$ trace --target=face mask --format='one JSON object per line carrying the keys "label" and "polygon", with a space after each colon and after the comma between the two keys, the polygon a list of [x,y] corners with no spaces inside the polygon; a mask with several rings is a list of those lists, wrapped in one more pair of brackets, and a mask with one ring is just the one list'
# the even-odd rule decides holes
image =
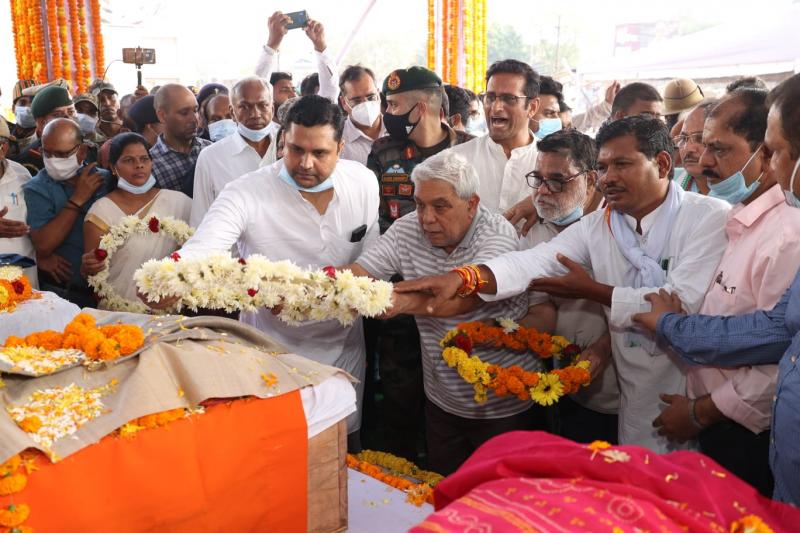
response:
{"label": "face mask", "polygon": [[216,142],[237,132],[237,124],[231,119],[224,119],[212,123],[208,125],[209,136],[212,142]]}
{"label": "face mask", "polygon": [[366,101],[356,105],[351,111],[351,118],[356,124],[369,127],[373,125],[381,113],[380,102],[378,101]]}
{"label": "face mask", "polygon": [[77,153],[67,158],[59,158],[43,156],[43,161],[45,169],[50,177],[57,181],[65,181],[75,176],[81,165],[78,159]]}
{"label": "face mask", "polygon": [[763,173],[748,187],[745,183],[743,172],[759,151],[760,146],[751,156],[742,168],[742,169],[726,179],[713,184],[709,181],[709,197],[717,198],[725,200],[734,205],[744,201],[751,196],[754,191],[758,188]]}
{"label": "face mask", "polygon": [[579,204],[573,211],[562,217],[548,221],[558,226],[567,226],[580,219],[583,215],[583,205]]}
{"label": "face mask", "polygon": [[117,186],[119,188],[132,194],[139,195],[147,193],[151,189],[156,185],[156,181],[155,177],[151,174],[146,182],[140,186],[136,186],[132,184],[123,178],[119,176]]}
{"label": "face mask", "polygon": [[488,130],[485,119],[481,116],[476,117],[469,117],[466,122],[465,127],[466,132],[472,135],[477,136],[481,136],[487,133]]}
{"label": "face mask", "polygon": [[333,180],[331,175],[324,181],[311,188],[304,188],[298,185],[288,172],[284,164],[281,169],[279,176],[282,180],[293,188],[299,191],[311,193],[323,192],[332,188],[333,186]]}
{"label": "face mask", "polygon": [[538,120],[539,128],[536,134],[537,138],[541,139],[549,135],[562,129],[562,124],[560,118],[549,118],[545,119]]}
{"label": "face mask", "polygon": [[793,207],[800,208],[800,200],[794,193],[794,181],[799,167],[800,169],[800,158],[799,158],[795,165],[790,178],[789,189],[783,191],[787,204]]}
{"label": "face mask", "polygon": [[247,128],[244,124],[240,122],[237,126],[237,130],[240,135],[249,140],[253,142],[259,142],[269,135],[272,130],[270,124],[263,128],[258,130],[254,130]]}
{"label": "face mask", "polygon": [[23,128],[31,128],[36,125],[35,120],[31,112],[30,107],[24,106],[16,106],[14,109],[16,120],[18,125]]}
{"label": "face mask", "polygon": [[76,120],[85,134],[91,134],[95,129],[96,124],[98,119],[82,113],[76,113]]}
{"label": "face mask", "polygon": [[402,115],[393,115],[389,113],[384,113],[383,116],[384,126],[391,137],[396,140],[401,141],[405,141],[413,131],[419,123],[419,120],[413,124],[409,121],[409,116],[417,106],[416,104],[406,113]]}

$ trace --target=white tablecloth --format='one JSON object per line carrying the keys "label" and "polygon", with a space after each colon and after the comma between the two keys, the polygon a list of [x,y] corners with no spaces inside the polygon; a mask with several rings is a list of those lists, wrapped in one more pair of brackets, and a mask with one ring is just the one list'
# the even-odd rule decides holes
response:
{"label": "white tablecloth", "polygon": [[352,533],[399,533],[404,532],[421,522],[434,511],[433,506],[426,503],[419,507],[405,501],[406,494],[401,491],[352,469],[348,469],[348,531]]}
{"label": "white tablecloth", "polygon": [[29,300],[19,304],[13,312],[0,313],[0,345],[5,343],[6,338],[11,335],[22,337],[38,331],[49,330],[61,331],[81,310],[75,305],[58,297],[55,293],[47,292],[41,292],[42,298],[35,300]]}

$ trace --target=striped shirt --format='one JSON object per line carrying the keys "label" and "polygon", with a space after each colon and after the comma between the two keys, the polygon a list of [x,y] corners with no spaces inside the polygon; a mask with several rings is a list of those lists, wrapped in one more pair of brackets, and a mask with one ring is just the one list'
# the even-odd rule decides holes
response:
{"label": "striped shirt", "polygon": [[159,188],[181,191],[191,196],[194,170],[200,151],[204,148],[211,145],[211,141],[197,137],[194,138],[190,152],[186,153],[175,151],[164,142],[163,135],[159,135],[158,139],[149,152],[152,160],[152,173],[156,180]]}
{"label": "striped shirt", "polygon": [[[365,251],[356,262],[376,278],[387,280],[395,273],[409,279],[444,273],[463,264],[481,264],[506,252],[518,250],[519,244],[515,229],[501,215],[492,213],[480,205],[467,233],[459,245],[449,254],[440,248],[433,247],[425,237],[415,212],[410,213],[397,220],[376,243]],[[524,411],[532,405],[528,402],[523,402],[515,397],[497,397],[490,393],[488,401],[482,404],[475,403],[473,386],[462,379],[454,369],[449,368],[442,358],[439,343],[448,330],[463,322],[502,318],[521,319],[527,312],[527,296],[523,294],[517,297],[481,306],[471,313],[447,318],[415,317],[420,334],[425,393],[428,399],[445,411],[464,418],[487,419],[507,417]],[[505,366],[519,365],[528,370],[540,371],[543,367],[541,361],[530,354],[497,349],[480,348],[474,351],[484,362]]]}

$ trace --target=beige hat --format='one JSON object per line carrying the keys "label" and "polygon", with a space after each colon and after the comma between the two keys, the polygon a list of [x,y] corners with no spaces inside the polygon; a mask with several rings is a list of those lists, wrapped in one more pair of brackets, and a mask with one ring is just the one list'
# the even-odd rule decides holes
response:
{"label": "beige hat", "polygon": [[64,79],[58,79],[48,83],[31,86],[26,88],[22,90],[21,94],[24,96],[34,96],[43,89],[52,86],[56,86],[64,88],[69,92],[70,88],[69,83]]}
{"label": "beige hat", "polygon": [[703,99],[703,93],[701,89],[693,80],[684,78],[676,78],[667,83],[664,89],[664,113],[667,115],[675,114],[690,109],[700,103]]}
{"label": "beige hat", "polygon": [[4,138],[13,141],[17,139],[12,135],[11,135],[9,126],[7,122],[4,117],[0,116],[0,138]]}

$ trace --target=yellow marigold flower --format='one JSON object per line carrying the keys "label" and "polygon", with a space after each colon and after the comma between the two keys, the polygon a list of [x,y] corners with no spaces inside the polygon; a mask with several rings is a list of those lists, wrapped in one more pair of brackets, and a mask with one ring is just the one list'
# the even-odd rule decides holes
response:
{"label": "yellow marigold flower", "polygon": [[563,394],[563,386],[558,377],[553,374],[543,374],[536,386],[531,389],[531,396],[532,400],[543,406],[549,406],[556,402]]}
{"label": "yellow marigold flower", "polygon": [[440,346],[443,348],[447,346],[447,344],[460,332],[456,329],[452,329],[454,330],[449,330],[440,342]]}
{"label": "yellow marigold flower", "polygon": [[18,454],[11,457],[0,465],[0,476],[6,476],[4,475],[15,473],[21,464],[21,458],[19,454]]}
{"label": "yellow marigold flower", "polygon": [[19,426],[21,429],[27,433],[37,433],[42,426],[42,421],[38,417],[34,416],[29,416],[20,421]]}
{"label": "yellow marigold flower", "polygon": [[9,474],[4,476],[0,477],[0,496],[4,496],[20,492],[26,487],[27,481],[27,477],[22,474]]}
{"label": "yellow marigold flower", "polygon": [[18,526],[24,522],[28,517],[30,513],[29,507],[25,504],[12,505],[5,508],[0,509],[0,526],[3,526],[11,528]]}
{"label": "yellow marigold flower", "polygon": [[772,529],[759,517],[751,514],[733,522],[730,527],[730,533],[774,533]]}
{"label": "yellow marigold flower", "polygon": [[611,447],[612,445],[606,441],[599,440],[595,440],[586,446],[593,451],[597,451],[607,449]]}
{"label": "yellow marigold flower", "polygon": [[458,348],[453,347],[449,347],[444,349],[442,354],[443,358],[449,367],[455,367],[461,357],[466,357],[466,352]]}
{"label": "yellow marigold flower", "polygon": [[266,374],[262,372],[261,377],[264,382],[266,386],[271,387],[278,385],[278,377],[273,373]]}

